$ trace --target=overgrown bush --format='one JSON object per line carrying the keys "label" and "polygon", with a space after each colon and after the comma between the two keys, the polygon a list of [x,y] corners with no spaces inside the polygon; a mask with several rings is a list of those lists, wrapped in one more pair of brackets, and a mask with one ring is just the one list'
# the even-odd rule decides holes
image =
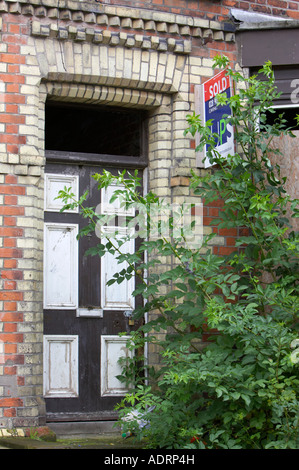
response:
{"label": "overgrown bush", "polygon": [[[224,160],[217,151],[217,135],[211,132],[210,123],[203,127],[199,116],[189,115],[187,133],[200,133],[199,149],[208,144],[208,157],[215,165],[202,177],[192,174],[192,188],[206,203],[222,199],[224,204],[217,222],[219,228],[247,228],[247,235],[237,238],[235,251],[230,256],[218,256],[212,252],[213,234],[204,236],[200,244],[189,246],[184,230],[181,237],[165,237],[160,219],[161,236],[153,240],[145,239],[153,206],[163,208],[164,203],[151,193],[141,196],[138,191],[139,181],[137,176],[123,172],[116,177],[107,172],[94,175],[101,189],[114,182],[124,185],[113,197],[121,197],[123,205],[137,208],[138,212],[131,224],[138,222],[143,232],[141,245],[134,254],[121,253],[125,237],[116,237],[91,249],[89,254],[102,256],[108,250],[128,266],[116,275],[108,284],[119,283],[133,275],[141,279],[133,295],[142,295],[146,303],[134,311],[136,319],[152,313],[158,313],[133,334],[130,348],[142,347],[146,342],[159,344],[161,352],[161,368],[154,371],[145,365],[140,373],[134,358],[125,371],[122,380],[135,380],[135,387],[118,406],[121,418],[133,410],[142,413],[143,427],[136,420],[126,425],[140,437],[147,437],[149,448],[182,448],[275,449],[298,448],[298,324],[298,239],[286,217],[287,209],[295,218],[297,201],[291,200],[285,189],[285,178],[281,178],[279,165],[272,163],[271,156],[280,152],[271,148],[272,137],[284,134],[292,135],[281,115],[272,126],[267,123],[266,117],[277,94],[271,64],[267,62],[260,72],[264,80],[256,76],[246,78],[227,67],[227,58],[216,57],[215,67],[225,66],[234,84],[235,92],[231,98],[219,94],[218,103],[229,102],[232,114],[225,119],[235,128],[236,152]],[[91,208],[84,208],[84,197],[78,202],[73,202],[71,192],[66,190],[59,195],[69,204],[80,204],[82,213],[92,221],[83,233],[107,223],[107,219]],[[163,271],[161,260],[171,256],[173,265]],[[174,214],[168,219],[171,234],[176,227]],[[207,330],[210,334],[209,342],[202,342]]]}

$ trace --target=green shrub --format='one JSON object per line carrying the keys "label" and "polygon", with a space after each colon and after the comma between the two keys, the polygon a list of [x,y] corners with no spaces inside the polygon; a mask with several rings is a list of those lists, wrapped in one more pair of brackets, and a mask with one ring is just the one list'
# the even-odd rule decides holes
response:
{"label": "green shrub", "polygon": [[[214,234],[203,237],[200,246],[189,245],[184,232],[181,237],[165,237],[160,223],[161,237],[153,240],[143,239],[135,254],[127,255],[120,251],[125,238],[99,245],[90,250],[90,254],[101,256],[107,249],[128,267],[115,275],[108,284],[118,283],[133,276],[141,277],[133,295],[142,295],[146,303],[134,311],[135,319],[154,312],[155,316],[132,335],[130,347],[136,349],[148,342],[158,344],[161,349],[161,367],[158,371],[145,366],[138,370],[137,356],[124,371],[122,381],[135,381],[135,386],[118,407],[121,418],[133,410],[140,412],[148,425],[140,428],[137,422],[123,424],[141,437],[147,437],[150,448],[213,448],[271,449],[298,448],[298,352],[296,348],[298,335],[298,239],[285,215],[289,209],[292,217],[298,216],[297,201],[291,200],[285,189],[285,178],[281,178],[279,165],[271,163],[271,156],[280,152],[269,148],[273,137],[283,134],[292,135],[282,116],[272,125],[267,124],[266,117],[277,94],[271,64],[267,62],[261,70],[263,81],[256,76],[247,79],[227,67],[227,71],[234,83],[235,92],[231,98],[222,95],[218,97],[219,103],[229,102],[233,114],[225,119],[235,128],[236,153],[223,159],[216,149],[217,135],[195,115],[189,115],[187,133],[200,134],[200,148],[209,143],[208,157],[215,165],[202,177],[192,174],[192,189],[207,203],[220,199],[225,201],[217,222],[219,228],[245,228],[246,235],[238,237],[235,251],[229,256],[216,256],[211,249]],[[101,188],[114,181],[123,184],[124,189],[116,191],[115,197],[122,197],[124,205],[138,207],[139,214],[132,223],[139,221],[145,233],[150,222],[151,206],[164,204],[154,194],[140,195],[138,189],[140,182],[136,174],[121,173],[116,177],[105,171],[94,176]],[[79,203],[83,214],[91,220],[90,230],[96,225],[108,222],[91,208],[84,208],[84,197]],[[172,256],[174,265],[160,273],[161,257]],[[227,58],[216,57],[215,67],[227,66]],[[71,195],[67,189],[59,195],[69,202]],[[174,215],[169,220],[170,231],[174,229]],[[209,341],[204,342],[203,337],[209,331]]]}

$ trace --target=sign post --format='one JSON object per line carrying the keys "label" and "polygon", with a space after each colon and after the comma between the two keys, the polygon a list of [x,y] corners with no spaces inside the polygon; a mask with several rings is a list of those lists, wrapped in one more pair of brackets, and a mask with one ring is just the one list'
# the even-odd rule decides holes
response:
{"label": "sign post", "polygon": [[[224,105],[217,105],[217,95],[225,93],[229,99],[232,93],[230,79],[224,70],[207,81],[202,85],[195,87],[195,99],[196,107],[195,112],[200,115],[202,125],[205,125],[208,120],[213,120],[211,128],[212,132],[216,132],[219,136],[218,142],[216,144],[216,149],[223,157],[227,157],[228,154],[234,155],[234,140],[233,127],[226,122],[225,115],[230,115],[231,113],[230,107],[228,104]],[[207,150],[208,146],[206,145],[203,151],[197,153],[197,167],[202,168],[207,168],[213,165],[212,164],[207,157]],[[196,134],[196,146],[198,146],[200,139],[200,135]],[[206,158],[204,162],[202,161]]]}

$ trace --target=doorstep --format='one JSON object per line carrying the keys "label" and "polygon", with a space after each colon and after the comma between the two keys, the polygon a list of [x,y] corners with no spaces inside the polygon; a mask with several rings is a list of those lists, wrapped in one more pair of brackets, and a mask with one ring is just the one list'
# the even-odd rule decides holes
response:
{"label": "doorstep", "polygon": [[47,423],[48,428],[55,433],[57,437],[87,436],[91,437],[104,434],[118,434],[121,432],[119,426],[117,426],[117,421],[96,421],[58,422],[51,422]]}
{"label": "doorstep", "polygon": [[144,442],[140,443],[132,436],[128,438],[123,438],[119,427],[115,427],[115,421],[111,422],[105,422],[91,422],[55,423],[48,423],[49,426],[33,428],[29,430],[7,431],[2,430],[0,434],[0,448],[13,449],[103,449],[140,449],[144,448]]}
{"label": "doorstep", "polygon": [[106,449],[113,450],[111,451],[122,449],[144,449],[144,443],[136,442],[136,440],[132,437],[125,439],[122,436],[113,434],[111,435],[92,437],[80,437],[74,438],[58,439],[54,442],[49,442],[30,438],[14,437],[0,438],[0,448],[11,449]]}
{"label": "doorstep", "polygon": [[102,436],[90,438],[91,437],[83,438],[83,437],[75,439],[59,439],[54,442],[49,442],[23,437],[6,437],[0,438],[0,449],[75,449],[104,449],[108,450],[133,449],[144,449],[144,444],[137,442],[131,437],[127,439],[124,439],[120,436]]}

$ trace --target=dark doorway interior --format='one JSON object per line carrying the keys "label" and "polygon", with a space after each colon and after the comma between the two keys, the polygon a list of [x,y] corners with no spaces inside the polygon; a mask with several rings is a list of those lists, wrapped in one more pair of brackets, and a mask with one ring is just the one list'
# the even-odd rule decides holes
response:
{"label": "dark doorway interior", "polygon": [[56,104],[49,101],[46,106],[45,125],[45,140],[46,150],[75,152],[82,153],[117,155],[141,157],[143,143],[143,134],[142,123],[144,122],[145,112],[138,110],[121,109],[112,107],[75,106],[66,104]]}

